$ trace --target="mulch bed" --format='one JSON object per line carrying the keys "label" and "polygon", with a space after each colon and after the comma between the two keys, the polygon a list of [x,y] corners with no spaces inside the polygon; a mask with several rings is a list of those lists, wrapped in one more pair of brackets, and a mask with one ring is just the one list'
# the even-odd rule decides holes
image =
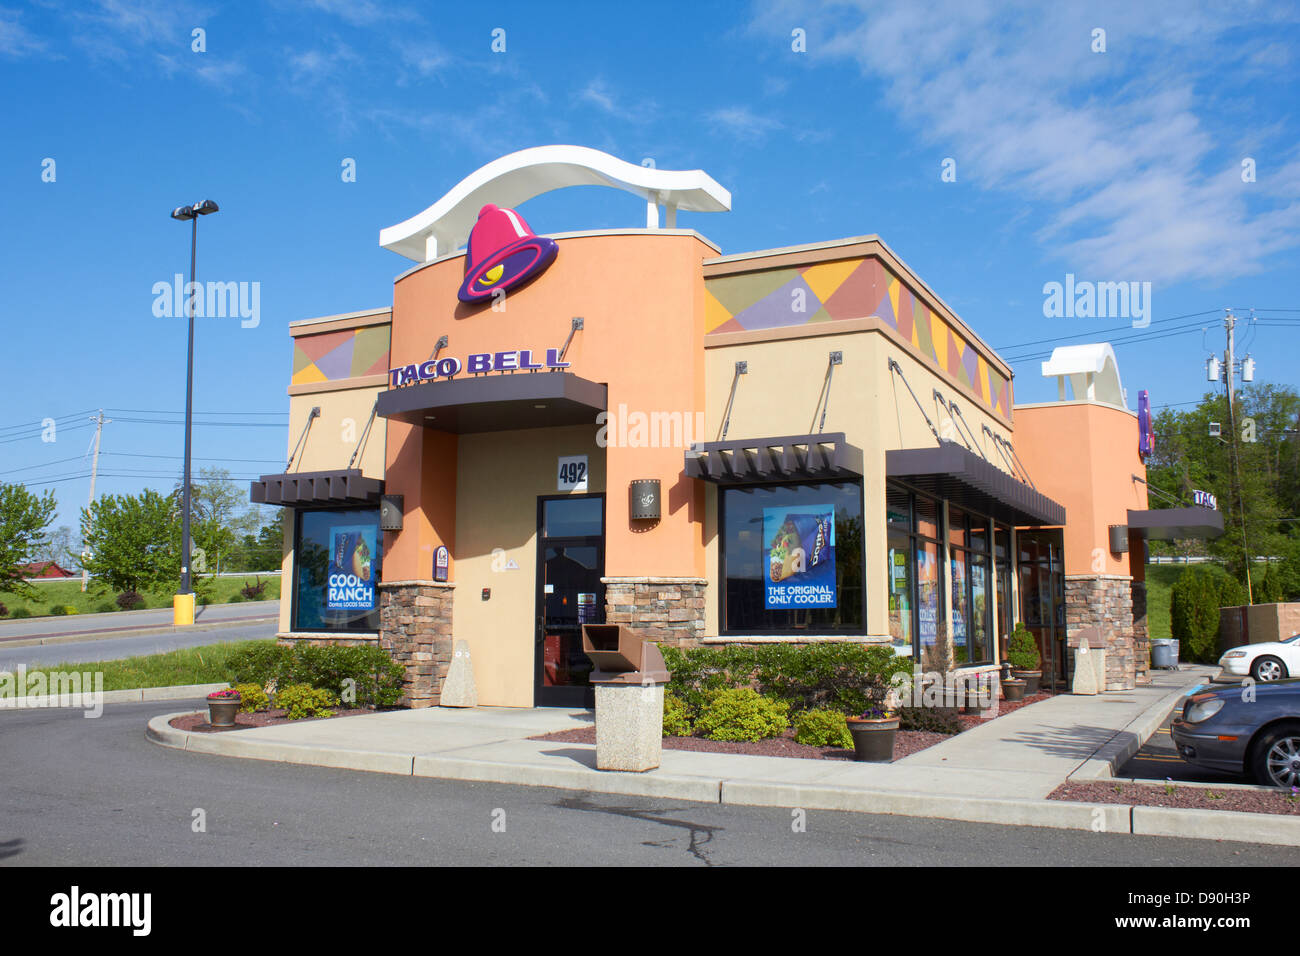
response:
{"label": "mulch bed", "polygon": [[[202,712],[197,712],[176,717],[169,722],[170,726],[176,729],[189,732],[220,732],[268,726],[290,722],[285,709],[273,709],[251,713],[236,713],[234,727],[215,727],[208,723],[208,713],[206,709]],[[377,710],[369,707],[346,708],[340,707],[334,710],[333,718],[380,712],[397,708],[381,708]],[[292,722],[297,723],[315,720],[333,719],[328,717],[304,718]]]}
{"label": "mulch bed", "polygon": [[1284,815],[1300,815],[1300,798],[1295,798],[1286,790],[1257,791],[1170,784],[1171,792],[1167,792],[1166,786],[1110,782],[1065,783],[1050,794],[1048,799],[1077,802],[1130,805],[1169,808],[1221,810]]}
{"label": "mulch bed", "polygon": [[[794,730],[790,729],[780,736],[759,741],[717,741],[695,737],[664,737],[663,749],[733,754],[843,760],[852,760],[853,750],[834,747],[822,747],[800,744],[794,740]],[[896,733],[893,761],[898,760],[948,739],[951,735],[928,731],[901,730]],[[571,743],[596,744],[596,732],[593,726],[532,737],[528,739]],[[999,702],[998,717],[1032,703],[1047,699],[1051,694],[1041,693],[1016,703]],[[997,718],[982,718],[977,715],[958,715],[963,730],[968,730]]]}

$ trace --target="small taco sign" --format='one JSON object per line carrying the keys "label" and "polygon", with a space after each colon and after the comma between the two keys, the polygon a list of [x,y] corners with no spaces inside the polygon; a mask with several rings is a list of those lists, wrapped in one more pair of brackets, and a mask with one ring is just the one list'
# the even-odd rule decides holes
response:
{"label": "small taco sign", "polygon": [[765,565],[765,609],[834,608],[837,602],[835,566],[834,505],[827,504],[763,509],[763,535],[766,542]]}

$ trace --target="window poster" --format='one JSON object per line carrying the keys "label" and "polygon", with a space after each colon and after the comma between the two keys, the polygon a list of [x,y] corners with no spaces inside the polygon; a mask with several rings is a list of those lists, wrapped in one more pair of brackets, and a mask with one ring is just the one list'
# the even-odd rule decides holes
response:
{"label": "window poster", "polygon": [[833,608],[837,606],[835,562],[834,506],[830,504],[763,508],[763,540],[767,542],[765,557],[765,609]]}
{"label": "window poster", "polygon": [[937,638],[939,602],[938,583],[938,565],[935,545],[929,543],[918,546],[916,553],[917,585],[921,645],[926,646],[936,644]]}
{"label": "window poster", "polygon": [[332,546],[328,574],[326,607],[332,610],[371,610],[375,608],[375,591],[371,557],[376,553],[376,530],[374,525],[349,525],[331,527]]}

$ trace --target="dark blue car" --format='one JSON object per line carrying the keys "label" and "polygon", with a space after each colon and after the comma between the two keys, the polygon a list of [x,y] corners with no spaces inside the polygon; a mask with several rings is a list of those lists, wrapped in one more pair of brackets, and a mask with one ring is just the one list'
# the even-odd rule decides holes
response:
{"label": "dark blue car", "polygon": [[1267,683],[1248,682],[1197,692],[1186,700],[1181,716],[1172,721],[1171,734],[1178,751],[1189,763],[1201,768],[1252,775],[1260,784],[1283,787],[1300,787],[1300,678]]}

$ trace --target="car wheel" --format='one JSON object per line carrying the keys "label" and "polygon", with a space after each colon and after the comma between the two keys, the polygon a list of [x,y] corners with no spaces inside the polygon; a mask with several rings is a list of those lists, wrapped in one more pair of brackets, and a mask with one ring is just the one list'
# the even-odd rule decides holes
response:
{"label": "car wheel", "polygon": [[1269,729],[1257,742],[1253,748],[1252,767],[1256,780],[1264,786],[1291,787],[1300,786],[1300,723],[1285,723]]}
{"label": "car wheel", "polygon": [[1251,668],[1251,675],[1257,682],[1270,682],[1286,678],[1288,674],[1286,667],[1279,658],[1271,656],[1262,656],[1255,661]]}

